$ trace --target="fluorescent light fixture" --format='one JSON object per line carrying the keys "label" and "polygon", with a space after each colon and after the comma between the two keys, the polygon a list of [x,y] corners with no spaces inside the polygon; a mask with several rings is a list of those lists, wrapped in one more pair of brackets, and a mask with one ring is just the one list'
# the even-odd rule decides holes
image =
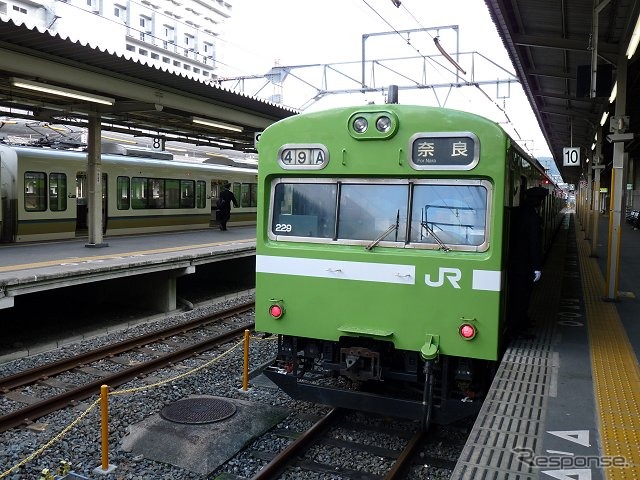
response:
{"label": "fluorescent light fixture", "polygon": [[634,28],[626,53],[627,58],[630,59],[632,58],[637,48],[638,44],[640,40],[640,15],[639,15]]}
{"label": "fluorescent light fixture", "polygon": [[594,150],[596,146],[596,145],[594,142],[591,147],[591,150]]}
{"label": "fluorescent light fixture", "polygon": [[211,141],[208,142],[211,143],[218,145],[222,147],[232,148],[235,146],[231,143],[228,143],[224,142],[211,140]]}
{"label": "fluorescent light fixture", "polygon": [[606,123],[609,113],[610,112],[604,112],[601,118],[600,123],[601,126],[604,126],[605,122]]}
{"label": "fluorescent light fixture", "polygon": [[11,78],[11,83],[14,87],[47,93],[55,95],[107,105],[114,105],[116,99],[92,94],[80,91],[65,88],[28,80],[17,78]]}
{"label": "fluorescent light fixture", "polygon": [[216,121],[205,119],[197,117],[193,117],[192,120],[193,123],[207,126],[217,128],[238,132],[242,132],[243,128],[241,127]]}
{"label": "fluorescent light fixture", "polygon": [[617,94],[617,82],[616,80],[612,89],[609,99],[609,103],[613,103],[616,98]]}
{"label": "fluorescent light fixture", "polygon": [[103,139],[116,141],[121,143],[136,144],[137,144],[137,142],[123,138],[112,137],[110,136],[102,135],[101,138]]}

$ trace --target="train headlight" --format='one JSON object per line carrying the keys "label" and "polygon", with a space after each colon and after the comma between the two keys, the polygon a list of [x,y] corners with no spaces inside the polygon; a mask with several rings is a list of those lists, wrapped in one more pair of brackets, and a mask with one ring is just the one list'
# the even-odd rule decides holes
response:
{"label": "train headlight", "polygon": [[349,117],[347,123],[348,133],[355,139],[360,141],[379,140],[385,140],[395,135],[399,127],[399,120],[397,116],[393,111],[387,110],[363,110],[352,113]]}
{"label": "train headlight", "polygon": [[363,133],[367,131],[368,127],[368,122],[366,118],[362,117],[356,117],[353,122],[353,128],[355,132],[359,133]]}
{"label": "train headlight", "polygon": [[280,319],[284,314],[284,307],[279,303],[273,303],[269,308],[269,313],[272,318],[276,319]]}
{"label": "train headlight", "polygon": [[469,323],[463,323],[459,328],[459,332],[462,338],[466,340],[471,340],[476,336],[477,332],[477,331],[475,326]]}
{"label": "train headlight", "polygon": [[377,130],[383,133],[387,132],[391,129],[392,123],[391,119],[387,116],[382,116],[378,118],[376,122],[376,126]]}

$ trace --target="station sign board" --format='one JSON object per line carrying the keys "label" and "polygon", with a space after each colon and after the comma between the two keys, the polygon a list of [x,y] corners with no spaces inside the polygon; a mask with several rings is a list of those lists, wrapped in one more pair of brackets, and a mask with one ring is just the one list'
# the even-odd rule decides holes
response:
{"label": "station sign board", "polygon": [[563,166],[580,166],[580,147],[563,147]]}

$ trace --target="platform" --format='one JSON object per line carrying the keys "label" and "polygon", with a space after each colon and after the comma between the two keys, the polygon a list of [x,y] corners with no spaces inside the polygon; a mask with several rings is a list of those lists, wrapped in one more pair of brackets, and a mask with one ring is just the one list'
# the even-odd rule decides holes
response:
{"label": "platform", "polygon": [[597,258],[591,257],[591,247],[581,226],[574,223],[575,215],[567,215],[545,264],[541,281],[535,288],[532,309],[537,331],[534,339],[516,339],[508,348],[451,478],[456,479],[522,479],[554,478],[565,480],[640,479],[640,370],[638,363],[640,340],[640,305],[634,294],[639,289],[640,233],[628,225],[623,225],[619,283],[619,290],[625,292],[616,303],[604,301],[605,285],[602,273],[606,266],[607,220],[601,221]]}
{"label": "platform", "polygon": [[130,236],[117,236],[104,239],[110,245],[104,249],[86,248],[86,239],[22,244],[0,244],[0,309],[13,307],[16,296],[52,289],[141,275],[157,274],[155,278],[159,283],[151,289],[158,292],[158,302],[166,303],[161,309],[168,311],[175,307],[175,295],[171,295],[172,278],[193,273],[198,265],[244,256],[255,256],[255,227],[247,227],[235,227],[223,232],[216,229]]}

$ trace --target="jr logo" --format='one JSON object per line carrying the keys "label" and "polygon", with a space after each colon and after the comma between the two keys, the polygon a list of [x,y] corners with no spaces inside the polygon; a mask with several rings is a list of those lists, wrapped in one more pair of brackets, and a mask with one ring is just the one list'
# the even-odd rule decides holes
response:
{"label": "jr logo", "polygon": [[425,282],[427,286],[434,287],[440,287],[444,284],[445,278],[449,281],[454,288],[459,289],[461,288],[458,283],[462,275],[459,269],[455,268],[439,267],[439,273],[438,280],[434,282],[431,280],[431,276],[428,274],[425,275]]}

